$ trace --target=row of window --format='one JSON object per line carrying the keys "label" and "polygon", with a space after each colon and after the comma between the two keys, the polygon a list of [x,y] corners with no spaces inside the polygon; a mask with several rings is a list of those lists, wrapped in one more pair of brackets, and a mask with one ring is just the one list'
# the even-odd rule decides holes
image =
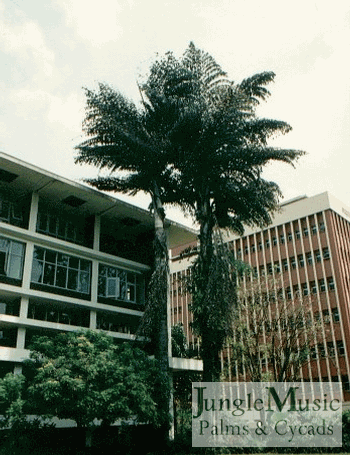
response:
{"label": "row of window", "polygon": [[17,226],[22,226],[24,217],[22,207],[18,204],[12,201],[7,200],[4,196],[0,194],[0,221]]}
{"label": "row of window", "polygon": [[269,263],[265,266],[261,265],[258,270],[258,267],[253,267],[253,272],[256,277],[259,271],[259,276],[263,276],[267,273],[272,274],[274,270],[276,273],[285,272],[289,270],[289,268],[295,270],[297,267],[302,268],[306,265],[313,265],[314,262],[318,263],[324,260],[330,259],[330,253],[328,247],[324,247],[321,252],[320,250],[316,250],[312,252],[305,253],[305,257],[302,253],[296,257],[292,256],[289,258],[282,259],[282,261],[276,261],[273,263]]}
{"label": "row of window", "polygon": [[[34,283],[86,294],[90,294],[91,280],[91,273],[92,263],[88,260],[43,248],[35,246],[32,268],[31,282]],[[98,290],[98,295],[109,299],[120,300],[136,303],[144,303],[144,279],[142,275],[117,268],[100,264],[99,267]],[[0,237],[0,277],[5,277],[20,280],[22,279],[25,248],[23,243]]]}
{"label": "row of window", "polygon": [[87,310],[81,308],[77,309],[69,308],[61,308],[56,305],[52,304],[42,304],[30,302],[28,310],[28,318],[38,320],[57,323],[76,326],[83,327],[89,327],[90,323],[90,312]]}
{"label": "row of window", "polygon": [[[271,244],[276,247],[278,243],[282,244],[286,244],[286,240],[290,243],[293,239],[293,235],[296,240],[300,239],[303,234],[303,237],[309,237],[309,229],[307,227],[303,228],[301,235],[300,230],[295,230],[294,233],[290,232],[287,233],[287,239],[283,233],[278,237],[273,235],[270,242],[270,238],[265,238],[264,242],[260,241],[257,246],[253,242],[250,246],[250,248],[247,244],[244,248],[244,254],[248,255],[249,251],[253,254],[256,250],[261,251],[265,248],[266,249],[270,248]],[[317,234],[317,231],[321,232],[325,232],[325,225],[323,222],[319,222],[318,229],[316,225],[311,226],[311,232],[313,235]],[[238,256],[240,257],[242,252],[240,247],[237,252]]]}
{"label": "row of window", "polygon": [[345,349],[344,344],[342,340],[337,340],[335,346],[333,342],[334,341],[331,341],[327,342],[325,346],[324,343],[320,343],[311,347],[310,350],[310,358],[312,359],[323,358],[327,356],[330,357],[335,357],[335,355],[337,351],[338,355],[345,355]]}
{"label": "row of window", "polygon": [[293,298],[299,297],[300,295],[307,296],[311,294],[315,295],[315,294],[328,291],[335,291],[335,283],[333,277],[328,277],[327,280],[322,278],[317,281],[311,281],[308,283],[302,283],[300,286],[297,284],[292,287],[289,286],[285,288],[285,296],[287,300],[291,300]]}
{"label": "row of window", "polygon": [[60,214],[49,213],[45,212],[39,212],[37,222],[37,232],[41,233],[70,242],[85,245],[85,237],[84,226],[77,220],[72,220],[72,217],[65,217]]}

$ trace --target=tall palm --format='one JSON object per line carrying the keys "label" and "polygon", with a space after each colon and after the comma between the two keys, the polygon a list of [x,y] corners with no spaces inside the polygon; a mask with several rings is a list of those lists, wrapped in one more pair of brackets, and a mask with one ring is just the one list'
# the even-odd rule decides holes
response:
{"label": "tall palm", "polygon": [[[163,379],[166,383],[169,373],[167,308],[168,282],[168,248],[164,224],[165,220],[164,203],[173,202],[177,184],[172,165],[170,136],[176,122],[180,96],[175,97],[167,91],[165,96],[162,84],[163,79],[159,76],[157,84],[145,91],[140,109],[116,90],[104,84],[100,84],[97,91],[85,89],[87,103],[83,129],[88,138],[76,147],[77,151],[76,163],[90,164],[108,172],[108,175],[86,180],[91,185],[101,190],[126,193],[134,195],[140,191],[148,193],[151,197],[151,207],[154,218],[155,236],[154,246],[155,256],[155,265],[151,280],[146,316],[151,312],[152,323],[157,326],[156,355],[160,363]],[[164,392],[164,396],[159,396],[164,415],[169,415],[169,396]],[[175,76],[174,85],[180,86]],[[168,74],[167,82],[169,87],[170,74]],[[174,69],[176,65],[173,59]]]}
{"label": "tall palm", "polygon": [[181,186],[181,205],[191,210],[200,227],[199,255],[194,268],[195,290],[192,301],[192,308],[194,319],[193,328],[201,338],[201,349],[204,366],[204,381],[217,380],[219,372],[219,354],[232,322],[225,314],[230,314],[232,299],[223,299],[222,287],[222,268],[218,267],[219,254],[215,254],[213,233],[216,228],[227,228],[242,234],[245,225],[266,226],[271,220],[271,215],[277,208],[281,194],[277,184],[263,179],[262,172],[264,166],[274,160],[292,164],[303,152],[292,150],[275,148],[268,145],[268,139],[278,134],[290,132],[291,127],[283,121],[257,118],[256,109],[260,101],[266,100],[270,93],[266,87],[276,76],[271,72],[258,73],[238,84],[231,82],[224,71],[210,55],[198,49],[191,42],[181,61],[183,74],[187,81],[186,103],[181,105],[181,119],[172,132],[171,140],[176,152],[175,166]]}

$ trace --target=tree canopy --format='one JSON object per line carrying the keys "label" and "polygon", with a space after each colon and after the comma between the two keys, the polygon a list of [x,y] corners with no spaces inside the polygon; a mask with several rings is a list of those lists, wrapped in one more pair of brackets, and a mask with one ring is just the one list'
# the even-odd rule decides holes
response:
{"label": "tree canopy", "polygon": [[[262,174],[264,166],[273,161],[278,161],[292,164],[304,153],[296,150],[275,148],[269,145],[269,140],[279,134],[286,134],[292,129],[286,122],[258,117],[256,111],[260,102],[265,100],[271,95],[267,87],[276,75],[272,72],[259,73],[238,83],[232,82],[213,57],[191,44],[176,64],[168,55],[156,62],[145,85],[146,89],[156,86],[171,87],[171,96],[182,86],[181,98],[177,106],[179,110],[178,120],[171,133],[173,170],[178,185],[176,201],[186,211],[190,212],[200,227],[198,257],[193,268],[193,288],[191,309],[193,313],[193,328],[201,339],[201,353],[204,364],[204,381],[218,380],[220,370],[218,356],[231,325],[234,301],[234,263],[223,256],[224,248],[215,246],[214,231],[225,227],[242,235],[245,226],[266,226],[277,209],[281,193],[277,183],[265,180]],[[167,90],[162,90],[166,97]]]}
{"label": "tree canopy", "polygon": [[250,273],[246,282],[241,281],[237,294],[237,315],[228,347],[229,363],[235,372],[234,376],[238,377],[244,370],[247,378],[254,382],[266,381],[281,382],[289,382],[301,380],[301,368],[306,366],[312,359],[311,353],[316,344],[321,341],[324,328],[321,323],[312,316],[312,297],[299,295],[292,298],[287,297],[283,280],[281,276],[251,277]]}
{"label": "tree canopy", "polygon": [[[78,146],[77,162],[90,164],[108,171],[108,175],[87,181],[100,189],[135,194],[142,189],[151,195],[156,231],[155,251],[157,275],[153,276],[149,309],[152,317],[158,320],[156,332],[162,334],[159,338],[165,372],[166,366],[166,299],[167,254],[164,228],[165,204],[175,204],[191,214],[200,227],[198,257],[193,272],[195,293],[192,299],[192,311],[194,315],[194,328],[201,339],[205,381],[218,378],[218,355],[230,324],[226,324],[220,336],[214,333],[218,324],[225,313],[227,321],[234,302],[227,296],[222,302],[216,298],[222,295],[222,280],[210,280],[214,270],[230,279],[232,268],[228,261],[220,262],[219,248],[214,247],[214,230],[226,227],[242,235],[245,226],[266,226],[277,209],[281,193],[277,183],[263,179],[263,168],[268,164],[277,161],[293,165],[304,152],[270,146],[269,141],[279,134],[287,134],[292,127],[284,121],[257,117],[257,106],[271,95],[267,86],[274,81],[275,73],[268,71],[256,74],[238,83],[233,82],[213,57],[191,43],[179,59],[170,52],[153,63],[146,81],[140,86],[141,108],[105,84],[99,84],[99,91],[86,90],[87,105],[84,129],[88,139]],[[232,286],[227,283],[226,288],[232,294]],[[164,302],[160,306],[152,301]]]}
{"label": "tree canopy", "polygon": [[29,364],[34,370],[34,375],[29,388],[29,395],[36,406],[40,415],[48,415],[55,416],[61,419],[71,419],[76,422],[78,427],[88,427],[92,425],[95,419],[105,425],[113,424],[117,419],[156,423],[157,415],[154,397],[153,381],[157,374],[157,369],[155,361],[147,357],[144,352],[127,344],[115,345],[112,338],[103,333],[87,330],[80,332],[59,333],[55,338],[39,337],[32,343]]}

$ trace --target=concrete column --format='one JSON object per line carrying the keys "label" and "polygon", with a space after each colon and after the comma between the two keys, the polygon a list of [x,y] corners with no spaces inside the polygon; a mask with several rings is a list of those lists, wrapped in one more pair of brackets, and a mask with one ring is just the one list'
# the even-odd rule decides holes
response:
{"label": "concrete column", "polygon": [[28,242],[26,245],[25,257],[24,264],[23,274],[22,287],[25,289],[30,289],[31,276],[33,263],[34,247],[34,246],[33,242]]}
{"label": "concrete column", "polygon": [[29,219],[29,231],[31,231],[35,232],[36,230],[37,221],[38,213],[39,200],[39,196],[37,193],[33,193],[32,196],[30,212]]}
{"label": "concrete column", "polygon": [[16,348],[19,349],[24,349],[25,345],[25,341],[26,329],[22,327],[19,327],[18,330]]}
{"label": "concrete column", "polygon": [[21,300],[20,309],[20,313],[19,315],[21,319],[23,318],[27,318],[28,314],[29,299],[26,297],[22,297]]}
{"label": "concrete column", "polygon": [[93,244],[93,249],[95,250],[99,250],[100,246],[100,242],[101,224],[101,218],[99,215],[95,215],[94,229]]}
{"label": "concrete column", "polygon": [[99,265],[97,260],[93,260],[92,263],[91,285],[91,302],[95,304],[97,303],[98,293],[98,279]]}
{"label": "concrete column", "polygon": [[91,310],[90,313],[90,324],[89,328],[92,329],[96,329],[97,323],[97,312],[93,310]]}

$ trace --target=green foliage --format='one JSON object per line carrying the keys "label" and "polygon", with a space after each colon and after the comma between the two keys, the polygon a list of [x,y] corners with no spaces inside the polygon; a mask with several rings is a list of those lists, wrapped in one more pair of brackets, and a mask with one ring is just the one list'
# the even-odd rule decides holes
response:
{"label": "green foliage", "polygon": [[157,423],[157,414],[154,398],[153,379],[157,374],[156,362],[148,358],[144,352],[127,344],[115,345],[112,338],[102,333],[88,330],[82,332],[62,333],[51,339],[44,337],[38,337],[31,346],[30,365],[36,371],[29,389],[29,395],[41,415],[46,415],[50,414],[61,419],[73,419],[79,427],[90,427],[95,419],[100,420],[103,425],[109,425],[118,419],[125,420],[130,419],[140,422],[148,422]]}
{"label": "green foliage", "polygon": [[190,291],[192,295],[190,309],[193,314],[192,330],[201,339],[200,354],[204,363],[204,372],[206,376],[205,381],[214,381],[219,379],[221,367],[219,358],[219,354],[227,337],[231,334],[233,322],[235,317],[236,301],[236,269],[237,263],[227,245],[222,240],[221,236],[217,235],[213,241],[213,251],[209,258],[209,264],[204,263],[203,256],[199,255],[192,268],[190,284]]}
{"label": "green foliage", "polygon": [[[248,273],[245,280],[241,279],[237,294],[237,312],[233,332],[229,342],[231,362],[235,362],[240,372],[244,366],[249,379],[254,382],[267,381],[281,382],[299,380],[300,368],[309,360],[310,348],[321,336],[322,324],[311,318],[312,302],[309,298],[298,297],[293,300],[285,300],[284,295],[284,285],[282,276],[278,275],[269,277],[257,278]],[[263,358],[269,365],[268,369],[262,366]]]}
{"label": "green foliage", "polygon": [[[206,381],[218,377],[217,358],[227,332],[227,311],[230,298],[225,291],[232,291],[230,281],[221,289],[212,276],[224,278],[223,265],[220,254],[216,254],[213,242],[213,231],[215,227],[228,228],[241,234],[246,226],[266,226],[277,208],[281,193],[278,184],[262,179],[263,167],[276,160],[292,165],[303,153],[299,151],[275,148],[268,145],[268,141],[275,136],[289,132],[292,128],[283,121],[257,118],[256,107],[271,95],[267,87],[274,79],[274,72],[265,72],[254,75],[237,84],[231,81],[213,57],[191,44],[179,60],[170,52],[151,65],[149,77],[140,89],[142,101],[140,109],[119,92],[102,83],[97,91],[86,90],[87,104],[84,129],[88,139],[77,147],[78,155],[75,162],[91,164],[111,174],[88,181],[99,189],[135,194],[142,190],[151,195],[156,227],[160,229],[156,237],[156,258],[166,258],[164,236],[164,204],[176,204],[191,214],[200,226],[200,240],[199,257],[195,267],[195,282],[193,298],[194,328],[201,337],[205,376]],[[165,305],[152,305],[150,311],[153,315],[161,314],[159,326],[156,331],[161,334],[158,349],[162,354],[165,374],[166,370],[166,346],[164,334]],[[156,277],[154,283],[160,282]]]}
{"label": "green foliage", "polygon": [[24,389],[25,380],[24,375],[8,373],[4,378],[0,379],[0,406],[2,417],[0,421],[0,428],[11,428],[20,425],[26,418],[24,411],[25,400],[22,398]]}
{"label": "green foliage", "polygon": [[186,336],[184,332],[183,326],[180,322],[172,327],[172,356],[175,357],[184,358],[188,356],[188,345]]}
{"label": "green foliage", "polygon": [[168,137],[171,143],[169,159],[177,185],[173,201],[192,214],[200,226],[199,245],[199,254],[193,270],[192,309],[194,316],[193,329],[201,337],[205,379],[210,380],[218,377],[218,354],[228,333],[230,322],[230,297],[226,292],[232,293],[232,281],[222,255],[214,245],[213,233],[215,228],[228,228],[242,234],[245,226],[265,226],[271,222],[271,216],[276,209],[281,195],[278,184],[262,179],[263,167],[274,160],[292,164],[304,153],[299,151],[275,148],[268,145],[268,140],[279,134],[284,134],[292,130],[288,124],[279,120],[259,119],[256,114],[256,109],[260,102],[266,100],[270,94],[267,87],[274,79],[274,72],[265,72],[254,75],[237,84],[231,81],[213,57],[190,43],[182,58],[176,59],[170,52],[152,66],[150,76],[143,88],[147,96],[158,93],[174,107],[174,98],[177,98],[175,121]]}

